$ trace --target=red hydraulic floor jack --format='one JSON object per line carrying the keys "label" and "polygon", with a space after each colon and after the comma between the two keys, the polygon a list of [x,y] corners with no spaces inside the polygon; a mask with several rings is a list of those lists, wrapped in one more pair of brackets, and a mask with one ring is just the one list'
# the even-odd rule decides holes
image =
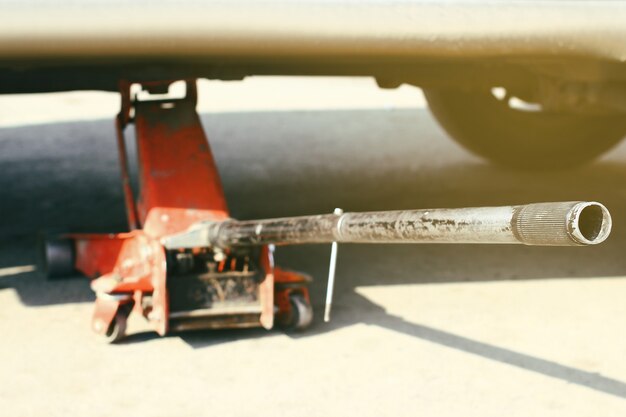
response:
{"label": "red hydraulic floor jack", "polygon": [[[46,243],[48,275],[63,275],[75,268],[93,279],[92,288],[97,293],[92,328],[112,342],[124,337],[127,317],[134,310],[146,317],[160,335],[175,330],[263,326],[268,329],[276,324],[301,330],[311,323],[313,315],[307,287],[310,279],[304,275],[279,269],[273,262],[273,245],[332,243],[325,321],[329,315],[338,243],[484,243],[562,246],[594,245],[604,241],[611,231],[611,217],[605,206],[595,202],[541,203],[517,206],[346,213],[338,209],[331,214],[272,219],[238,221],[230,218],[215,163],[196,111],[196,83],[186,81],[186,95],[179,99],[131,99],[130,85],[122,84],[122,108],[117,120],[117,135],[123,187],[130,232],[125,233],[96,235],[68,235],[63,239]],[[132,190],[123,129],[131,122],[135,124],[139,170],[138,193]],[[167,92],[171,82],[141,84],[143,89],[157,95]]]}
{"label": "red hydraulic floor jack", "polygon": [[[307,276],[283,270],[274,265],[271,245],[240,251],[216,251],[201,247],[171,251],[164,250],[160,240],[166,236],[182,232],[200,220],[224,221],[230,217],[211,150],[196,111],[196,82],[186,81],[186,96],[179,99],[138,100],[131,97],[129,84],[121,85],[122,107],[117,119],[117,139],[126,209],[130,229],[128,233],[67,235],[64,239],[47,242],[48,275],[63,275],[71,267],[94,279],[91,285],[97,296],[92,323],[93,330],[113,342],[124,336],[127,318],[133,310],[145,316],[159,334],[164,336],[168,331],[204,328],[245,327],[261,326],[269,329],[277,322],[283,326],[301,329],[311,324],[312,314],[307,285],[310,280]],[[135,124],[139,171],[139,189],[137,199],[130,182],[124,128],[131,123]],[[167,93],[170,82],[142,84],[142,88],[153,94]]]}

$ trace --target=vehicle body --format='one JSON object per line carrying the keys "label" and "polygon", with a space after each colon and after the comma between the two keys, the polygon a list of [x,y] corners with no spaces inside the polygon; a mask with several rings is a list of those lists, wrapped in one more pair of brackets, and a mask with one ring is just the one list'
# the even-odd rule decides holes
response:
{"label": "vehicle body", "polygon": [[[623,112],[626,108],[626,3],[614,1],[454,1],[414,0],[410,1],[310,0],[302,1],[208,0],[133,2],[92,0],[78,3],[29,1],[0,1],[0,93],[26,93],[75,90],[97,90],[118,91],[120,80],[133,82],[200,78],[235,80],[254,75],[337,75],[374,77],[380,86],[392,88],[407,83],[422,87],[438,120],[459,143],[491,160],[513,166],[546,168],[572,165],[589,160],[617,143],[626,133]],[[542,114],[512,114],[510,98],[530,107]],[[493,88],[502,89],[500,97],[493,98]],[[509,155],[511,147],[521,154]]]}
{"label": "vehicle body", "polygon": [[600,84],[625,83],[626,37],[626,4],[612,1],[360,1],[350,0],[264,1],[244,0],[222,1],[176,1],[133,2],[92,0],[78,3],[28,1],[0,3],[2,10],[0,30],[1,93],[12,93],[92,89],[118,91],[118,80],[204,77],[219,79],[238,79],[251,75],[354,75],[373,76],[384,86],[412,83],[428,88],[477,86],[482,83],[510,86],[527,84],[534,78],[556,78],[567,81]]}

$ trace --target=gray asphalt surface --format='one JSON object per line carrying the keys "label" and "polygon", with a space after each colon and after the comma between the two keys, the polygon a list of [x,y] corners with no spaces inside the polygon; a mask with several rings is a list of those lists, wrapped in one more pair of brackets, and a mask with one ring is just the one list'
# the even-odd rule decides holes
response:
{"label": "gray asphalt surface", "polygon": [[331,324],[321,322],[329,247],[311,246],[278,249],[278,264],[312,274],[316,322],[311,330],[298,336],[263,330],[206,331],[158,337],[140,320],[130,321],[130,338],[118,346],[103,345],[89,330],[92,294],[85,279],[46,282],[36,267],[35,238],[40,231],[122,231],[125,223],[112,120],[61,123],[0,129],[0,409],[5,416],[207,415],[330,416],[334,415],[517,416],[626,416],[626,302],[626,256],[626,188],[626,144],[618,147],[600,161],[575,171],[523,174],[498,169],[465,152],[448,140],[424,108],[379,110],[270,111],[203,115],[233,216],[241,219],[329,212],[337,206],[350,211],[517,204],[530,202],[586,199],[603,201],[614,214],[614,233],[607,243],[594,248],[539,248],[515,246],[340,245],[335,307]]}

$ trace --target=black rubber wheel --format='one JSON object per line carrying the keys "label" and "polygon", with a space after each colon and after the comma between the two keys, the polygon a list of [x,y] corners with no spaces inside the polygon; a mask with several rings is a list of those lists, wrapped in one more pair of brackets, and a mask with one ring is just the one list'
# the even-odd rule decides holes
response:
{"label": "black rubber wheel", "polygon": [[47,278],[51,280],[73,276],[76,272],[75,267],[75,254],[74,241],[71,239],[44,239],[42,242],[42,253],[44,270]]}
{"label": "black rubber wheel", "polygon": [[116,343],[123,339],[126,335],[127,319],[127,314],[124,312],[118,312],[108,328],[106,333],[104,336],[105,342],[111,344]]}
{"label": "black rubber wheel", "polygon": [[313,318],[313,310],[311,305],[302,294],[296,293],[290,295],[291,311],[291,319],[287,330],[296,331],[301,331],[307,328],[312,324]]}
{"label": "black rubber wheel", "polygon": [[626,114],[616,112],[594,113],[578,113],[552,112],[540,110],[530,111],[512,107],[507,100],[497,98],[491,91],[425,90],[425,95],[432,113],[441,125],[455,141],[474,153],[502,166],[519,169],[556,169],[570,167],[589,162],[615,145],[626,135]]}

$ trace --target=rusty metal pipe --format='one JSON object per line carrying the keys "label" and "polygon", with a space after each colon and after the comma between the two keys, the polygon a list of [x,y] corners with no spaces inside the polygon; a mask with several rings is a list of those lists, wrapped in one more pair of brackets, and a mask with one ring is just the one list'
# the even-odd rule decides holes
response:
{"label": "rusty metal pipe", "polygon": [[558,202],[498,207],[410,210],[318,215],[259,220],[236,221],[230,220],[219,222],[210,221],[197,223],[186,232],[165,238],[164,243],[167,249],[201,247],[231,248],[272,244],[283,245],[339,242],[348,243],[463,243],[514,244],[553,246],[581,246],[598,244],[604,241],[610,233],[612,223],[610,214],[604,205],[596,202]]}

